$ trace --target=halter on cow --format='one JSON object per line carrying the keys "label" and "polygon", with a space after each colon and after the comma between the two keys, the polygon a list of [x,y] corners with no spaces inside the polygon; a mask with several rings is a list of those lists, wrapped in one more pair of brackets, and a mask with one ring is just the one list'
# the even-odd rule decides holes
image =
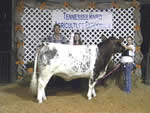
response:
{"label": "halter on cow", "polygon": [[[44,45],[36,55],[34,67],[34,70],[31,82],[31,88],[33,93],[37,95],[37,99],[39,103],[42,103],[46,98],[45,92],[45,88],[48,82],[52,76],[58,76],[62,78],[67,81],[69,81],[73,79],[82,78],[89,78],[89,87],[87,95],[89,100],[96,96],[95,87],[97,81],[105,75],[109,62],[114,54],[118,52],[123,52],[124,48],[121,45],[122,40],[111,38],[97,45],[89,45],[91,46],[85,45],[70,45],[51,43],[46,43],[45,41]],[[36,71],[37,65],[38,63],[39,75],[37,78]]]}

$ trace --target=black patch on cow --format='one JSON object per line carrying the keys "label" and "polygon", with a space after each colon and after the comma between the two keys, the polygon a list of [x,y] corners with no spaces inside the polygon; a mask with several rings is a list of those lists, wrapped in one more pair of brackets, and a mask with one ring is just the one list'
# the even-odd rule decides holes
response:
{"label": "black patch on cow", "polygon": [[70,53],[67,55],[72,58],[73,58],[73,55]]}
{"label": "black patch on cow", "polygon": [[52,50],[47,50],[49,51],[45,52],[45,56],[46,55],[48,59],[50,59],[54,58],[55,54],[56,56],[57,51],[54,47]]}
{"label": "black patch on cow", "polygon": [[90,67],[90,56],[86,55],[83,55],[82,59],[79,61],[77,59],[72,56],[72,59],[74,59],[74,63],[72,67],[72,70],[74,70],[74,72],[86,72]]}
{"label": "black patch on cow", "polygon": [[57,52],[56,48],[52,48],[54,49],[48,49],[42,53],[41,53],[40,57],[40,61],[42,65],[48,65],[46,64],[50,65],[50,60],[54,58],[56,55],[57,57]]}
{"label": "black patch on cow", "polygon": [[73,71],[74,69],[74,72],[85,72],[89,69],[90,65],[89,64],[91,63],[87,62],[85,63],[81,62],[77,62],[79,63],[75,63],[75,64],[72,68]]}
{"label": "black patch on cow", "polygon": [[[83,55],[83,62],[84,60],[87,61],[83,64],[81,64],[81,69],[84,71],[82,72],[86,72],[86,70],[88,70],[90,66],[90,60],[89,56]],[[86,60],[87,59],[89,60]]]}
{"label": "black patch on cow", "polygon": [[104,72],[106,65],[109,64],[110,59],[112,56],[113,55],[118,52],[123,52],[125,50],[121,45],[121,41],[123,40],[119,40],[112,38],[113,39],[106,40],[98,45],[98,51],[97,58],[95,62],[94,69],[94,79],[93,77],[94,81],[99,76],[100,72]]}
{"label": "black patch on cow", "polygon": [[78,68],[79,69],[76,65],[72,67],[72,69],[74,72],[78,72]]}

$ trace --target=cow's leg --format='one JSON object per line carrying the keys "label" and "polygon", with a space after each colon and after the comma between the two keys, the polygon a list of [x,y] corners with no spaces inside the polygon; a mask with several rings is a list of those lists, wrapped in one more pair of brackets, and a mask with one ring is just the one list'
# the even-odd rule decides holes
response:
{"label": "cow's leg", "polygon": [[[45,93],[45,88],[49,80],[50,79],[45,79],[44,77],[44,81],[42,78],[39,78],[39,79],[38,83],[39,81],[38,86],[38,92],[37,99],[39,103],[42,103],[44,99],[45,101],[47,99]],[[49,78],[51,78],[50,76]]]}
{"label": "cow's leg", "polygon": [[93,81],[92,86],[92,96],[95,97],[96,97],[95,87],[97,83],[97,81],[103,77],[106,73],[106,71],[102,72],[101,72],[98,77],[98,78]]}
{"label": "cow's leg", "polygon": [[95,87],[96,83],[97,82],[92,82],[92,79],[90,79],[89,82],[89,87],[87,97],[88,95],[88,100],[91,100],[93,95],[94,98],[95,97],[96,97]]}
{"label": "cow's leg", "polygon": [[[38,80],[38,95],[37,95],[37,99],[39,103],[42,103],[43,102],[43,100],[46,100],[47,99],[45,94],[45,88],[47,84],[50,79],[52,77],[52,74],[51,75],[47,73],[44,73],[45,71],[40,74],[41,76],[39,77],[39,80]],[[44,73],[44,75],[42,73]],[[43,76],[42,75],[43,75]]]}
{"label": "cow's leg", "polygon": [[96,96],[95,88],[93,86],[92,93],[93,97],[97,97]]}
{"label": "cow's leg", "polygon": [[[92,95],[94,97],[96,96],[96,92],[95,92],[95,85],[96,85],[97,80],[93,78],[93,76],[90,77],[90,79],[89,79],[89,89],[88,89],[88,93],[87,96],[88,96],[88,100],[91,100],[92,99]],[[92,73],[91,75],[93,75]],[[92,72],[93,73],[93,72]]]}
{"label": "cow's leg", "polygon": [[88,100],[91,100],[92,98],[92,87],[93,89],[91,82],[92,84],[92,79],[90,77],[89,82],[89,87],[87,95],[88,96]]}
{"label": "cow's leg", "polygon": [[95,97],[96,97],[95,87],[96,83],[94,82],[92,86],[93,86],[92,89],[92,96]]}
{"label": "cow's leg", "polygon": [[[41,89],[43,90],[42,93],[43,91],[42,96],[43,100],[47,100],[45,92],[45,88]],[[46,86],[45,85],[45,87],[46,87]]]}
{"label": "cow's leg", "polygon": [[92,96],[95,97],[96,97],[95,86],[97,84],[98,80],[102,78],[102,76],[103,78],[106,73],[107,67],[108,69],[108,64],[107,64],[103,72],[99,72],[99,76],[93,80],[92,85]]}

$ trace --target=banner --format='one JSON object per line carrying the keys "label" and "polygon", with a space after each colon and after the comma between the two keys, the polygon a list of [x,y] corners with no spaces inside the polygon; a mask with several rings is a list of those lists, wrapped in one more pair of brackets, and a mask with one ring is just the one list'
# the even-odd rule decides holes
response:
{"label": "banner", "polygon": [[52,16],[52,25],[54,25],[56,23],[60,25],[61,27],[61,29],[85,29],[83,30],[90,29],[102,29],[107,30],[105,29],[111,30],[112,28],[113,21],[112,20],[113,16],[112,18],[112,12],[95,12],[97,11],[90,12],[72,11],[73,12],[69,11],[64,12],[57,10],[58,11],[54,10],[53,9]]}

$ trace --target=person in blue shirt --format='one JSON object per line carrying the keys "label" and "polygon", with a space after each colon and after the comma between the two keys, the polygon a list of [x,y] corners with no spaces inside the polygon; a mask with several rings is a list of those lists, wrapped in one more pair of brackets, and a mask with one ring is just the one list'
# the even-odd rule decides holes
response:
{"label": "person in blue shirt", "polygon": [[55,24],[53,28],[53,30],[54,34],[48,38],[48,42],[58,43],[67,44],[67,40],[66,39],[60,32],[60,25],[59,24]]}

